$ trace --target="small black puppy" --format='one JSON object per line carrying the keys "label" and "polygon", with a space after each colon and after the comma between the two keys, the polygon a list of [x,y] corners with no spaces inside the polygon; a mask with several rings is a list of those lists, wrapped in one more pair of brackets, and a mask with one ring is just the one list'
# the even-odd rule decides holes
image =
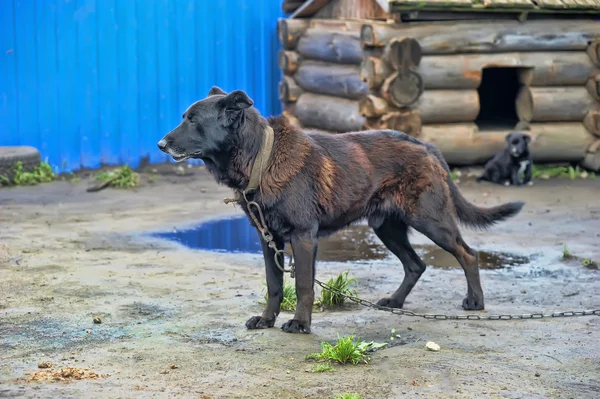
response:
{"label": "small black puppy", "polygon": [[[486,163],[482,176],[478,177],[476,181],[489,181],[498,184],[510,185],[511,184],[515,185],[532,184],[531,180],[532,176],[532,159],[528,147],[531,140],[530,136],[526,134],[517,132],[512,132],[506,136],[507,147],[503,151],[496,154],[491,160]],[[524,173],[524,179],[521,179],[521,173]]]}

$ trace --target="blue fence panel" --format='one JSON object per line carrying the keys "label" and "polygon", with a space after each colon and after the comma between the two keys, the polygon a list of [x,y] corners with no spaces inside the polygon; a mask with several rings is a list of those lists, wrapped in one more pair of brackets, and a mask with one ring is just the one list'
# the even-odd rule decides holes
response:
{"label": "blue fence panel", "polygon": [[0,0],[0,145],[30,145],[39,148],[44,158],[60,172],[125,163],[135,167],[145,158],[153,163],[169,161],[156,147],[157,141],[180,122],[181,115],[192,102],[205,96],[212,85],[217,85],[227,91],[244,89],[264,115],[278,114],[281,110],[276,87],[281,77],[276,62],[279,45],[276,35],[276,21],[282,14],[279,0]]}

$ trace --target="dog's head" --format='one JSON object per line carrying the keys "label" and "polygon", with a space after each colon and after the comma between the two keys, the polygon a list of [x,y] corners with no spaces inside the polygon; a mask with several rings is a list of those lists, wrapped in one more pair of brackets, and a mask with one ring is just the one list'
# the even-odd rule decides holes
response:
{"label": "dog's head", "polygon": [[506,136],[506,141],[508,145],[508,149],[511,156],[516,158],[520,157],[528,152],[528,145],[531,141],[531,137],[527,134],[516,132],[512,132]]}
{"label": "dog's head", "polygon": [[178,163],[190,158],[204,159],[231,149],[235,139],[235,135],[246,122],[247,117],[252,116],[255,121],[259,117],[258,111],[252,108],[253,102],[244,91],[237,90],[228,94],[217,87],[213,87],[209,92],[207,97],[191,105],[183,114],[181,123],[158,142],[159,149],[172,157]]}

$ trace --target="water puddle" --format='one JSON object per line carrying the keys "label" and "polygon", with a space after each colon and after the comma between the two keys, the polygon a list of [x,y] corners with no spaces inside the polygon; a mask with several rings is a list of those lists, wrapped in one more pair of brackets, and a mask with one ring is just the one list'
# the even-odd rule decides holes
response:
{"label": "water puddle", "polygon": [[[239,217],[210,221],[202,224],[193,229],[177,231],[157,233],[152,236],[175,241],[190,248],[221,252],[244,253],[262,253],[260,241],[255,229],[251,227],[246,217]],[[317,259],[321,261],[344,262],[353,262],[388,259],[394,259],[394,255],[389,252],[368,226],[364,225],[353,225],[331,236],[320,240]],[[479,264],[481,269],[497,269],[529,263],[529,258],[508,253],[479,251]],[[444,268],[460,268],[459,264],[451,255],[435,245],[414,245],[415,250],[428,266]]]}

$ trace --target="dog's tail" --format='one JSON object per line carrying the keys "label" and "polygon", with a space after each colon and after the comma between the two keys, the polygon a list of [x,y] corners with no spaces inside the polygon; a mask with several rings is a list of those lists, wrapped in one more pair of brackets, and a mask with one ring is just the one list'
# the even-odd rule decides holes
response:
{"label": "dog's tail", "polygon": [[501,205],[488,208],[481,208],[471,203],[463,196],[450,176],[450,170],[444,158],[437,148],[428,146],[436,156],[444,168],[447,172],[447,183],[449,187],[452,200],[453,200],[458,218],[463,224],[471,227],[484,229],[490,227],[496,223],[507,219],[519,213],[524,205],[524,201],[515,201],[506,203]]}

